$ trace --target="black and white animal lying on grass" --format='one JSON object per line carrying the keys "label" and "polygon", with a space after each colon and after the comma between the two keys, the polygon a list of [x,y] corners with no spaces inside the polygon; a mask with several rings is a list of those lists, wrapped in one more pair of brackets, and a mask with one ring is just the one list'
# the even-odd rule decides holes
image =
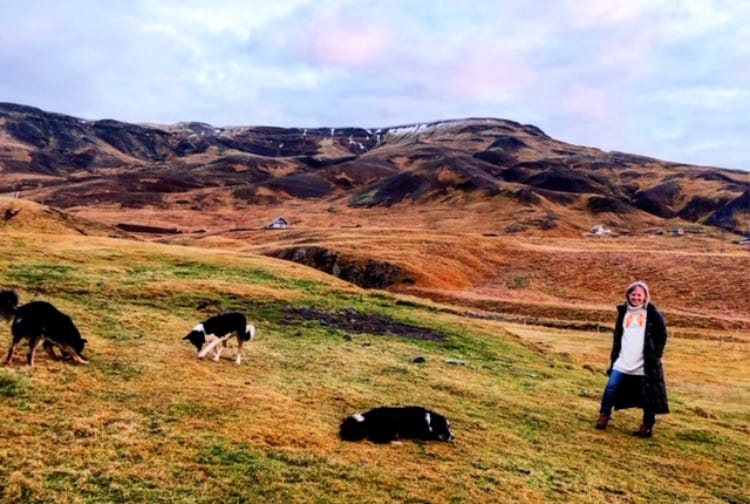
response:
{"label": "black and white animal lying on grass", "polygon": [[183,339],[191,342],[197,349],[199,358],[203,359],[209,352],[214,351],[213,361],[219,361],[221,352],[227,345],[228,341],[232,336],[236,336],[238,345],[235,363],[241,364],[241,354],[243,343],[252,340],[255,335],[255,325],[247,324],[246,317],[240,312],[226,312],[211,317],[195,326]]}
{"label": "black and white animal lying on grass", "polygon": [[401,439],[410,439],[448,441],[453,441],[454,437],[450,429],[450,422],[443,416],[435,412],[420,406],[405,406],[401,407],[377,407],[365,413],[352,415],[344,419],[340,427],[340,438],[347,441],[358,441],[367,439],[375,443],[387,443]]}
{"label": "black and white animal lying on grass", "polygon": [[29,340],[29,351],[27,355],[27,365],[33,366],[36,349],[41,341],[50,358],[58,359],[53,347],[59,347],[63,357],[70,358],[80,364],[87,364],[88,360],[83,355],[83,350],[86,342],[70,317],[61,312],[50,303],[42,301],[33,301],[18,307],[19,299],[15,291],[3,289],[0,293],[0,317],[11,320],[12,343],[4,363],[8,365],[12,362],[17,345],[24,339]]}

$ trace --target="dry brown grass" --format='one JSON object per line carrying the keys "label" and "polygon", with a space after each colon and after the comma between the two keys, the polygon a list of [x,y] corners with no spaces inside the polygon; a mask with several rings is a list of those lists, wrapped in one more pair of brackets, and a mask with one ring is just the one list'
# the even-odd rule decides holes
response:
{"label": "dry brown grass", "polygon": [[[396,290],[493,311],[516,311],[527,317],[536,313],[543,318],[608,323],[612,306],[621,301],[623,288],[636,279],[644,279],[650,284],[656,302],[670,317],[675,327],[750,330],[747,302],[750,297],[750,256],[747,249],[716,236],[691,235],[683,237],[640,235],[598,239],[579,237],[540,237],[487,233],[493,227],[476,219],[482,213],[455,211],[452,219],[433,211],[393,210],[389,217],[384,210],[362,211],[349,218],[327,212],[307,211],[305,220],[285,231],[271,232],[263,230],[213,234],[208,236],[186,236],[176,241],[202,246],[228,248],[253,253],[269,253],[282,248],[320,246],[363,260],[373,259],[392,263],[406,270],[416,281],[415,286],[402,286]],[[525,311],[515,305],[531,307]]]}
{"label": "dry brown grass", "polygon": [[[750,255],[715,237],[635,236],[593,240],[577,236],[507,235],[502,220],[486,217],[484,201],[469,209],[394,208],[358,211],[289,202],[278,208],[219,210],[203,214],[145,210],[126,215],[128,222],[209,230],[150,242],[87,236],[69,226],[51,223],[43,207],[24,208],[30,218],[0,231],[0,286],[18,289],[24,299],[47,298],[74,317],[88,339],[92,364],[81,368],[40,357],[33,372],[19,362],[0,372],[2,434],[9,442],[0,451],[0,493],[7,502],[517,502],[672,501],[747,502],[750,378],[748,301]],[[608,329],[625,285],[637,277],[647,280],[672,330],[665,362],[674,413],[661,419],[654,440],[636,443],[628,433],[639,422],[637,412],[620,412],[607,434],[593,430],[610,338]],[[449,416],[459,441],[454,445],[406,443],[392,446],[340,443],[335,432],[341,417],[383,403],[420,403]],[[290,246],[323,246],[357,258],[387,261],[406,269],[418,282],[395,293],[367,292],[309,268],[257,255]],[[194,311],[198,299],[213,299],[249,313],[260,329],[241,367],[231,364],[232,351],[221,363],[198,362],[189,346],[179,340],[204,314]],[[445,343],[423,343],[368,334],[347,338],[333,327],[284,320],[285,304],[334,310],[348,305],[446,332]],[[227,232],[232,228],[259,227],[280,214],[291,219],[293,228],[279,232],[259,230]],[[80,215],[111,223],[125,220],[121,209],[78,210]],[[598,323],[601,330],[575,331],[554,328]],[[624,472],[617,462],[624,455],[634,463]],[[426,366],[411,364],[415,354],[427,357]],[[467,365],[445,364],[452,357]]]}
{"label": "dry brown grass", "polygon": [[[202,212],[160,209],[123,210],[119,208],[79,208],[76,213],[96,222],[112,224],[126,220],[143,224],[206,231],[158,238],[162,241],[266,255],[282,248],[313,246],[324,247],[355,259],[389,262],[403,268],[416,284],[396,287],[395,291],[462,304],[470,308],[544,321],[574,321],[578,323],[609,323],[611,307],[622,299],[622,289],[636,278],[649,282],[655,299],[674,327],[704,330],[750,330],[750,320],[746,306],[750,295],[750,252],[718,232],[680,237],[646,234],[647,225],[631,235],[608,238],[586,238],[583,228],[574,233],[567,232],[504,234],[505,225],[518,219],[513,213],[530,210],[491,200],[430,205],[400,205],[391,208],[351,209],[342,203],[288,201],[276,207],[234,207],[226,201]],[[292,221],[292,228],[284,231],[263,231],[262,226],[280,214]],[[60,232],[64,224],[56,223],[50,230]]]}

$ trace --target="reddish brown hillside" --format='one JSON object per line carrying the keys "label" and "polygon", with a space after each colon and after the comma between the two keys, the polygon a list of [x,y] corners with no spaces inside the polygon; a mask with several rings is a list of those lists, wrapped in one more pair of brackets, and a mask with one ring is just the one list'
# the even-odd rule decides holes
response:
{"label": "reddish brown hillside", "polygon": [[603,223],[617,230],[634,230],[650,224],[707,226],[737,233],[746,232],[750,221],[750,181],[746,172],[676,164],[651,158],[572,145],[555,140],[536,127],[502,119],[483,118],[463,119],[387,128],[323,128],[217,127],[197,122],[172,125],[136,125],[111,120],[89,121],[15,104],[0,104],[0,193],[13,193],[61,208],[94,208],[155,209],[167,217],[173,212],[278,205],[288,201],[329,203],[333,208],[388,207],[402,202],[454,208],[482,202],[504,214],[515,213],[502,232],[542,231],[557,236],[590,229],[591,223]]}
{"label": "reddish brown hillside", "polygon": [[[89,121],[19,105],[0,103],[0,192],[62,208],[69,230],[74,216],[139,233],[144,238],[262,253],[302,262],[369,288],[383,288],[455,303],[496,316],[581,324],[608,323],[623,286],[638,277],[650,281],[659,302],[678,326],[710,330],[750,328],[746,306],[750,298],[749,253],[737,243],[750,226],[750,174],[741,171],[681,165],[651,158],[572,145],[555,140],[536,127],[502,119],[474,118],[379,129],[218,127],[196,122],[171,125],[134,125],[111,120]],[[280,215],[292,223],[289,230],[267,231],[262,227]],[[599,239],[587,236],[594,225],[605,225],[613,234]]]}

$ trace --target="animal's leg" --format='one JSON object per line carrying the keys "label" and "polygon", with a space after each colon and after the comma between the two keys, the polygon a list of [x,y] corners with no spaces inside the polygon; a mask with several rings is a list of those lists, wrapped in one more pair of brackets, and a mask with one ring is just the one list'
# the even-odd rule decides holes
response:
{"label": "animal's leg", "polygon": [[231,337],[231,332],[230,335],[224,337],[220,339],[221,344],[216,346],[213,360],[217,362],[220,360],[220,355],[224,348],[226,348],[228,339]]}
{"label": "animal's leg", "polygon": [[53,346],[50,342],[45,340],[43,343],[43,347],[52,360],[56,360],[58,359]]}
{"label": "animal's leg", "polygon": [[87,364],[90,362],[84,358],[69,345],[62,344],[62,349],[70,355],[76,363],[81,364]]}
{"label": "animal's leg", "polygon": [[214,337],[215,339],[208,344],[204,349],[199,352],[198,357],[202,359],[203,358],[210,352],[219,344],[221,343],[221,339],[219,338]]}
{"label": "animal's leg", "polygon": [[241,363],[242,353],[243,340],[238,338],[238,343],[237,354],[235,362],[238,365],[242,364]]}
{"label": "animal's leg", "polygon": [[214,350],[214,360],[218,360],[222,351],[227,347],[227,341],[223,337],[221,345],[217,345],[217,346]]}
{"label": "animal's leg", "polygon": [[12,343],[11,347],[9,348],[7,356],[4,365],[10,365],[11,362],[14,356],[15,350],[20,340],[20,338],[18,339],[14,337]]}
{"label": "animal's leg", "polygon": [[33,367],[35,354],[36,350],[38,346],[41,341],[41,335],[39,335],[30,337],[29,346],[29,350],[27,354],[27,364],[29,367]]}
{"label": "animal's leg", "polygon": [[8,351],[4,364],[6,366],[10,364],[14,355],[15,348],[16,344],[12,344]]}
{"label": "animal's leg", "polygon": [[[242,350],[243,344],[246,340],[244,338],[238,337],[238,345],[237,354],[235,362],[238,365],[240,365],[242,360]],[[255,326],[252,324],[247,324],[245,330],[245,334],[248,338],[247,341],[251,341],[255,336]]]}

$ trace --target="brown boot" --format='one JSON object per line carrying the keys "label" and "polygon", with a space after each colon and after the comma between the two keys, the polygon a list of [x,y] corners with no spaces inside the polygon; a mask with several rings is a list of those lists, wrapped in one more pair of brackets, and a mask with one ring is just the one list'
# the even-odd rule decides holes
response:
{"label": "brown boot", "polygon": [[602,414],[601,414],[596,424],[596,429],[601,430],[605,430],[607,426],[609,419],[608,415]]}
{"label": "brown boot", "polygon": [[634,432],[633,431],[633,436],[635,436],[641,438],[648,438],[652,437],[653,433],[652,431],[652,427],[644,424],[642,424],[638,430]]}

